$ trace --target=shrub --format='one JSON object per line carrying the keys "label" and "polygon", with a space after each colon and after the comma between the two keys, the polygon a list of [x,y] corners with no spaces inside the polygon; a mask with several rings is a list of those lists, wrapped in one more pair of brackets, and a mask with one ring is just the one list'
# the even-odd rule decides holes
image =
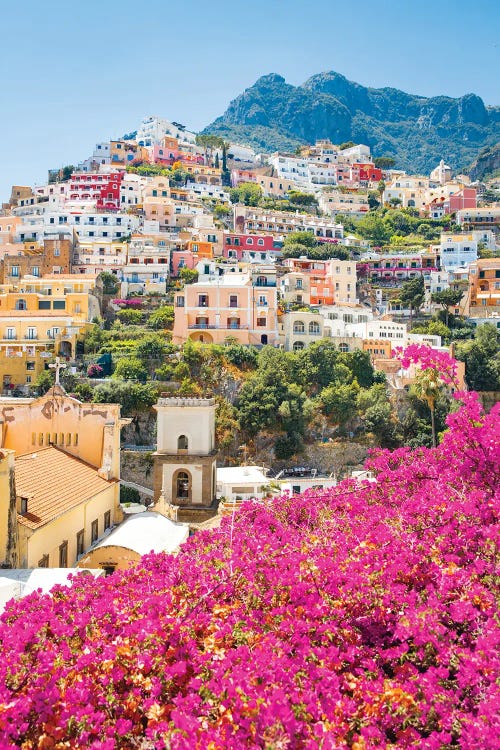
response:
{"label": "shrub", "polygon": [[142,323],[144,317],[142,311],[134,309],[123,309],[118,312],[117,315],[118,320],[123,324],[128,325],[138,325]]}
{"label": "shrub", "polygon": [[103,369],[99,364],[95,363],[88,365],[87,372],[87,377],[92,378],[98,378],[102,375],[103,371]]}
{"label": "shrub", "polygon": [[79,575],[71,588],[57,587],[51,596],[37,592],[8,604],[0,626],[0,692],[2,735],[5,747],[163,748],[350,748],[491,748],[500,747],[498,580],[499,498],[499,405],[485,417],[473,395],[466,395],[463,407],[451,417],[442,445],[434,449],[383,451],[372,458],[373,482],[344,481],[330,490],[243,504],[241,510],[212,531],[199,532],[182,546],[178,555],[146,555],[136,567],[101,579]]}

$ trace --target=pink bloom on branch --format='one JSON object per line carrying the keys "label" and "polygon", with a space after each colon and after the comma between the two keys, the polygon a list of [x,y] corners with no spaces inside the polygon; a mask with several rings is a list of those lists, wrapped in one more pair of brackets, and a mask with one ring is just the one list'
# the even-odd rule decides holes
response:
{"label": "pink bloom on branch", "polygon": [[396,347],[393,352],[393,357],[399,360],[404,369],[408,369],[412,363],[419,365],[421,370],[434,369],[442,381],[449,385],[456,385],[457,373],[457,362],[449,353],[437,350],[423,344],[411,344],[405,348],[401,347]]}

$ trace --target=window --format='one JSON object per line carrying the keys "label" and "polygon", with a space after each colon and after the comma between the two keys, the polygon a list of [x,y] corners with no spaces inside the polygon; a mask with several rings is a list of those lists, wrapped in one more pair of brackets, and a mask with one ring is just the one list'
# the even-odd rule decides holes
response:
{"label": "window", "polygon": [[46,554],[38,561],[38,567],[43,568],[48,568],[49,566],[49,556],[50,555]]}
{"label": "window", "polygon": [[29,327],[27,330],[26,338],[32,340],[37,339],[37,329],[33,327]]}
{"label": "window", "polygon": [[187,436],[181,434],[178,438],[178,450],[187,450],[188,448],[188,440]]}
{"label": "window", "polygon": [[104,513],[104,530],[108,530],[111,526],[111,511],[109,510]]}
{"label": "window", "polygon": [[257,318],[257,326],[260,327],[265,327],[266,325],[266,318],[264,317],[261,317]]}
{"label": "window", "polygon": [[229,306],[233,308],[236,308],[238,305],[238,299],[237,295],[230,295],[229,302]]}
{"label": "window", "polygon": [[258,239],[258,243],[257,243],[259,246],[263,246],[264,244],[264,240],[262,239]]}
{"label": "window", "polygon": [[16,277],[20,276],[19,275],[19,266],[17,265],[13,265],[11,268],[11,276]]}
{"label": "window", "polygon": [[298,351],[304,349],[304,343],[301,341],[295,341],[293,345],[293,349],[294,351]]}
{"label": "window", "polygon": [[184,296],[179,296],[177,297],[176,298],[176,307],[184,307],[184,304],[185,300]]}
{"label": "window", "polygon": [[261,306],[267,306],[268,302],[267,301],[267,297],[264,295],[259,295],[258,300],[258,305]]}
{"label": "window", "polygon": [[16,329],[14,328],[8,327],[6,330],[6,339],[12,340],[16,339]]}
{"label": "window", "polygon": [[59,550],[59,567],[66,568],[68,564],[68,542],[66,541],[60,545]]}
{"label": "window", "polygon": [[21,515],[26,515],[28,512],[28,498],[26,497],[21,497],[20,500],[20,511]]}
{"label": "window", "polygon": [[314,335],[318,335],[320,332],[320,326],[318,322],[314,321],[309,323],[309,334]]}
{"label": "window", "polygon": [[66,307],[66,303],[65,300],[54,300],[53,305],[53,309],[63,309],[63,311]]}
{"label": "window", "polygon": [[94,519],[96,520],[92,521],[91,528],[91,543],[93,544],[98,538],[98,519]]}
{"label": "window", "polygon": [[78,557],[83,554],[84,550],[84,528],[77,533],[76,538],[76,553],[77,557]]}
{"label": "window", "polygon": [[301,321],[295,321],[293,327],[293,332],[296,333],[301,334],[305,332],[305,326],[303,322]]}
{"label": "window", "polygon": [[60,255],[60,247],[56,246],[54,249],[54,255],[55,257],[59,257]]}
{"label": "window", "polygon": [[26,364],[26,370],[29,371],[34,371],[35,369],[35,362],[33,361],[27,361]]}
{"label": "window", "polygon": [[209,300],[208,299],[208,295],[203,294],[198,296],[198,306],[201,307],[208,307]]}
{"label": "window", "polygon": [[246,239],[246,244],[249,245],[253,245],[253,238],[250,237]]}
{"label": "window", "polygon": [[179,471],[177,475],[176,480],[176,497],[179,499],[188,499],[190,492],[190,478],[188,473],[183,471]]}
{"label": "window", "polygon": [[18,299],[15,306],[16,310],[25,310],[27,309],[27,305],[25,300],[23,299]]}

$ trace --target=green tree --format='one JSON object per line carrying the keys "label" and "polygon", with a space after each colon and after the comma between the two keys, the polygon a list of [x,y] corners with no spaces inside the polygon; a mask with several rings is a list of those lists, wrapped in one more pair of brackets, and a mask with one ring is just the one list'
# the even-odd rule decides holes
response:
{"label": "green tree", "polygon": [[100,350],[103,345],[108,341],[110,337],[109,333],[95,323],[85,334],[84,339],[84,353],[94,353]]}
{"label": "green tree", "polygon": [[350,384],[331,385],[322,390],[318,398],[319,405],[322,412],[329,417],[337,424],[343,426],[351,419],[355,416],[357,409],[357,398],[360,390],[357,381],[354,381]]}
{"label": "green tree", "polygon": [[378,192],[374,190],[368,192],[368,204],[370,209],[372,210],[376,209],[381,205],[380,201],[380,197]]}
{"label": "green tree", "polygon": [[435,407],[437,400],[442,393],[443,385],[439,377],[439,373],[433,368],[428,368],[418,373],[410,389],[416,397],[426,403],[430,411],[431,421],[432,446],[436,447]]}
{"label": "green tree", "polygon": [[112,376],[114,379],[133,380],[145,381],[147,377],[147,371],[139,358],[135,357],[123,357],[118,362]]}
{"label": "green tree", "polygon": [[311,206],[318,207],[318,201],[315,195],[295,190],[288,191],[288,200],[293,204],[301,206]]}
{"label": "green tree", "polygon": [[244,182],[239,184],[236,188],[231,188],[229,192],[230,194],[230,199],[232,203],[241,203],[247,206],[258,206],[260,201],[262,198],[262,187],[252,182]]}
{"label": "green tree", "polygon": [[93,401],[99,403],[119,403],[122,407],[122,412],[124,416],[129,416],[138,412],[148,411],[157,401],[159,393],[157,386],[151,383],[147,383],[143,384],[110,379],[104,383],[100,383],[94,388]]}
{"label": "green tree", "polygon": [[377,246],[383,245],[389,241],[391,234],[391,229],[382,218],[382,217],[374,213],[370,213],[360,220],[357,225],[357,230],[361,236],[369,240]]}
{"label": "green tree", "polygon": [[462,291],[449,288],[441,291],[433,293],[431,297],[432,302],[441,305],[444,309],[446,317],[446,326],[448,326],[449,307],[454,307],[458,305],[463,295]]}
{"label": "green tree", "polygon": [[348,140],[350,141],[342,142],[338,147],[341,151],[346,149],[349,148],[356,146],[357,144],[352,141],[352,140]]}
{"label": "green tree", "polygon": [[118,311],[116,316],[119,321],[125,325],[140,325],[143,320],[144,314],[141,310],[131,309],[123,309]]}
{"label": "green tree", "polygon": [[214,206],[213,212],[216,219],[222,219],[231,215],[231,208],[225,204],[219,203]]}
{"label": "green tree", "polygon": [[102,272],[98,277],[102,283],[103,289],[104,294],[110,295],[117,294],[120,287],[120,283],[115,274],[107,272]]}
{"label": "green tree", "polygon": [[423,304],[425,297],[425,289],[424,280],[422,275],[418,275],[404,283],[403,284],[399,293],[399,299],[403,306],[410,310],[410,331],[412,327],[413,313],[418,311]]}
{"label": "green tree", "polygon": [[35,381],[35,385],[39,394],[44,395],[54,384],[55,380],[55,376],[53,370],[42,370],[38,376]]}
{"label": "green tree", "polygon": [[174,307],[169,305],[165,305],[158,308],[153,312],[150,315],[148,319],[148,326],[156,330],[163,329],[171,330],[173,328],[174,318]]}
{"label": "green tree", "polygon": [[376,157],[374,160],[375,167],[384,170],[393,168],[396,162],[394,158],[387,156],[382,156],[380,157]]}
{"label": "green tree", "polygon": [[315,236],[313,232],[303,231],[298,231],[290,233],[286,236],[283,245],[284,248],[290,245],[298,244],[309,248],[313,248],[317,247],[318,243]]}
{"label": "green tree", "polygon": [[153,371],[160,365],[168,352],[175,351],[175,347],[167,343],[164,337],[158,334],[149,334],[144,337],[137,346],[136,356],[148,370],[151,376]]}
{"label": "green tree", "polygon": [[500,347],[499,334],[494,324],[484,324],[477,327],[474,340],[461,343],[457,345],[457,355],[459,359],[465,362],[466,381],[470,389],[478,391],[500,391]]}
{"label": "green tree", "polygon": [[195,269],[190,269],[185,267],[180,270],[179,277],[186,285],[194,283],[198,281],[198,271]]}

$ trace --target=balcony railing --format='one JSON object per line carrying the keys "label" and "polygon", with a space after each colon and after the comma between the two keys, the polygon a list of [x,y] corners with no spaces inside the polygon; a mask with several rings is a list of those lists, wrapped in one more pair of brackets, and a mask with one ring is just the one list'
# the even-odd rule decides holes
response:
{"label": "balcony railing", "polygon": [[218,324],[217,325],[211,324],[189,324],[188,327],[190,329],[207,329],[230,330],[244,330],[249,329],[249,325],[237,325],[239,326]]}

